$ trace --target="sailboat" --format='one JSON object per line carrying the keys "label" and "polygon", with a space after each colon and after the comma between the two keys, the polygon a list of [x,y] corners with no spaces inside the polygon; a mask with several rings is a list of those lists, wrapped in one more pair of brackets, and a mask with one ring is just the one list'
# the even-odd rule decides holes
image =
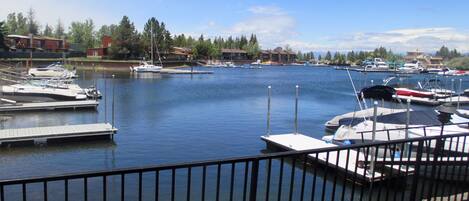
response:
{"label": "sailboat", "polygon": [[161,72],[162,68],[163,68],[162,65],[161,58],[158,49],[157,45],[156,48],[156,49],[158,56],[160,65],[154,65],[154,51],[153,53],[154,47],[154,42],[153,29],[153,25],[152,23],[151,30],[151,63],[149,63],[145,61],[139,62],[141,63],[137,66],[133,67],[131,66],[130,68],[131,72],[146,72],[157,73]]}

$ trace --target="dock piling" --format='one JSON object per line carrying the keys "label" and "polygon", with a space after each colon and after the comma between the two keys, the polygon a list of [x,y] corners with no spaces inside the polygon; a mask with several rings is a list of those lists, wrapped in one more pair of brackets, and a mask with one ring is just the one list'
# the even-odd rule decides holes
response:
{"label": "dock piling", "polygon": [[268,89],[268,100],[267,107],[268,105],[267,116],[267,134],[265,135],[270,136],[271,132],[270,124],[270,120],[271,104],[271,87],[269,84]]}
{"label": "dock piling", "polygon": [[296,85],[296,90],[295,105],[295,123],[294,121],[295,132],[293,133],[298,134],[298,103],[299,91],[299,87],[300,86]]}
{"label": "dock piling", "polygon": [[452,93],[454,90],[454,81],[456,80],[452,79],[451,80],[451,89],[450,93],[451,93],[450,98],[450,102],[452,105],[453,102],[452,100],[453,96],[452,98]]}
{"label": "dock piling", "polygon": [[107,94],[108,96],[107,89],[107,80],[104,76],[104,75],[103,73],[104,83],[104,98],[103,96],[104,100],[104,122],[107,123]]}
{"label": "dock piling", "polygon": [[114,112],[115,108],[115,79],[114,81],[115,76],[113,73],[112,78],[113,78],[112,89],[112,127],[114,130],[114,126],[115,124],[114,125],[115,116]]}

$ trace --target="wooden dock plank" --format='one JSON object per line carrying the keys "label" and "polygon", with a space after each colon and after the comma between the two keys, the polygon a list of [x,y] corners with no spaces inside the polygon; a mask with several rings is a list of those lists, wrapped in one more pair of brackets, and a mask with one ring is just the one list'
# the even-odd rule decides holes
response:
{"label": "wooden dock plank", "polygon": [[46,102],[31,103],[13,104],[8,104],[0,105],[0,112],[15,111],[41,110],[53,110],[57,109],[76,108],[95,108],[98,106],[99,102],[95,100],[84,100],[82,101],[68,101]]}
{"label": "wooden dock plank", "polygon": [[11,142],[28,140],[47,139],[67,138],[74,137],[81,137],[103,135],[114,135],[118,130],[108,123],[96,123],[94,124],[65,125],[63,126],[54,126],[42,127],[28,128],[6,129],[0,130],[0,143],[7,142]]}
{"label": "wooden dock plank", "polygon": [[[340,151],[333,151],[329,152],[328,160],[326,160],[328,154],[324,153],[318,154],[318,161],[323,164],[335,167],[337,158],[339,157],[338,169],[352,175],[356,172],[358,177],[368,182],[373,181],[377,181],[381,179],[384,175],[376,171],[373,173],[355,163],[358,161],[362,161],[365,160],[365,155],[354,150],[350,150],[349,154],[348,165],[347,164],[347,160],[345,158],[347,154],[347,150],[342,150]],[[317,149],[322,148],[333,147],[337,147],[337,145],[324,142],[324,141],[300,134],[282,134],[278,135],[261,136],[261,139],[267,142],[280,147],[287,150],[296,150],[296,151]],[[308,157],[316,159],[316,154],[309,154]],[[339,158],[344,157],[343,160]]]}

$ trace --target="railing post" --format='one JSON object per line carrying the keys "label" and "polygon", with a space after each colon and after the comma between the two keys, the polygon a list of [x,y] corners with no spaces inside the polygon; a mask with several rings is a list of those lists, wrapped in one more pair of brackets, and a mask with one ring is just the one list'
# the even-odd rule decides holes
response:
{"label": "railing post", "polygon": [[[378,102],[376,101],[374,101],[373,106],[374,110],[373,111],[373,118],[372,135],[372,141],[374,144],[376,137],[376,130],[377,116],[377,112]],[[370,167],[370,170],[371,174],[374,174],[375,160],[374,155],[375,157],[375,149],[374,145],[371,149]]]}
{"label": "railing post", "polygon": [[420,170],[422,154],[423,154],[423,144],[424,144],[423,140],[420,140],[418,143],[416,159],[416,164],[414,168],[414,172],[411,189],[410,194],[410,199],[408,200],[417,200],[416,198],[417,194],[418,180]]}
{"label": "railing post", "polygon": [[[435,176],[437,176],[436,173],[437,164],[440,150],[442,145],[444,146],[443,137],[444,127],[444,123],[442,123],[441,128],[441,130],[439,138],[435,138],[435,147],[433,151],[433,158],[431,170],[431,174],[430,175],[432,178],[429,188],[427,196],[427,197],[429,200],[434,192],[433,189],[435,181],[435,178],[440,178]],[[435,191],[439,190],[436,187]],[[431,146],[431,142],[430,140],[430,144]]]}
{"label": "railing post", "polygon": [[258,176],[259,163],[259,159],[254,159],[252,162],[251,174],[250,191],[249,201],[256,201],[257,194]]}
{"label": "railing post", "polygon": [[[410,115],[410,108],[411,100],[409,99],[407,99],[406,116],[405,134],[405,138],[406,140],[409,139],[409,133]],[[407,157],[409,153],[408,152],[408,144],[410,143],[405,143],[402,152],[404,157]]]}

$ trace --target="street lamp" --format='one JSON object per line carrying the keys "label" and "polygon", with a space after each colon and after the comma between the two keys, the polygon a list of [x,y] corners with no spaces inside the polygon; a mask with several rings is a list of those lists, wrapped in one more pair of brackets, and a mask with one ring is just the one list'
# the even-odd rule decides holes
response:
{"label": "street lamp", "polygon": [[456,113],[456,108],[453,104],[449,103],[445,103],[447,104],[443,104],[435,108],[439,112],[438,116],[438,120],[441,122],[442,126],[442,129],[440,135],[443,135],[443,131],[444,125],[445,124],[449,123],[451,119],[451,115]]}

